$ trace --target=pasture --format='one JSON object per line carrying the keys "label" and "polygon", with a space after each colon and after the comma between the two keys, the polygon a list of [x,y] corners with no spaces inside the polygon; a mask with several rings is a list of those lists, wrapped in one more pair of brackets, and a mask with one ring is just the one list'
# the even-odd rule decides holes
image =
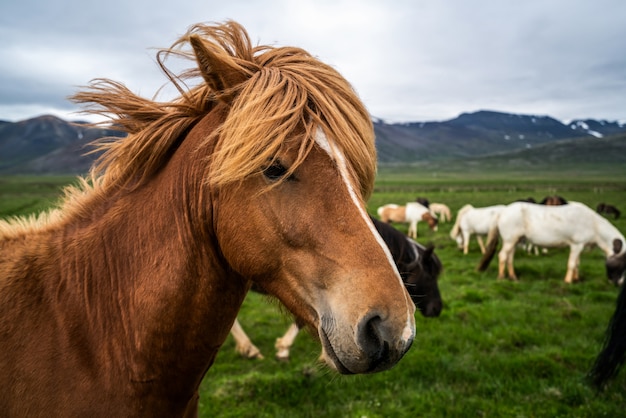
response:
{"label": "pasture", "polygon": [[[502,417],[621,417],[626,400],[626,371],[622,373],[599,395],[584,383],[584,377],[601,346],[607,323],[614,309],[618,289],[606,280],[603,254],[597,249],[586,249],[581,256],[580,283],[569,285],[563,283],[568,249],[552,249],[546,254],[536,256],[517,251],[515,265],[520,282],[496,281],[497,262],[493,262],[484,274],[475,270],[481,255],[476,241],[472,239],[469,255],[464,256],[449,237],[452,222],[440,224],[437,232],[430,231],[424,223],[418,225],[418,241],[424,244],[432,241],[445,268],[439,280],[444,308],[439,318],[425,318],[416,312],[417,335],[412,348],[395,368],[375,375],[341,376],[318,364],[319,344],[306,333],[300,333],[292,350],[289,364],[274,361],[274,342],[287,328],[291,320],[274,301],[253,293],[248,295],[239,316],[240,323],[265,356],[265,360],[246,360],[235,354],[233,338],[228,338],[202,383],[200,397],[200,417],[415,417],[471,416]],[[417,168],[384,168],[380,170],[374,193],[368,205],[369,213],[375,216],[377,207],[387,203],[405,204],[419,196],[447,204],[455,214],[467,202],[477,207],[510,202],[531,196],[539,200],[548,194],[559,194],[569,200],[580,201],[593,208],[602,201],[626,210],[626,176],[596,172],[515,172],[465,173],[448,171],[435,173]],[[0,217],[33,213],[46,207],[58,197],[60,187],[73,179],[66,177],[0,177]],[[626,218],[610,219],[622,233],[626,233]],[[404,233],[408,225],[396,225]]]}

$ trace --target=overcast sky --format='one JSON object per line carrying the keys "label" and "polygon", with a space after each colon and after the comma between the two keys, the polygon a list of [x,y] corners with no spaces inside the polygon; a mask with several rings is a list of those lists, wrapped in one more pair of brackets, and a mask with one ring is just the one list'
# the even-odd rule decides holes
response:
{"label": "overcast sky", "polygon": [[552,116],[563,121],[587,118],[626,121],[626,0],[408,0],[404,1],[342,0],[203,0],[7,0],[0,3],[0,120],[18,121],[46,113],[77,120],[77,109],[65,98],[94,78],[104,77],[122,82],[133,91],[150,98],[166,80],[155,64],[156,49],[169,46],[194,23],[235,20],[244,25],[255,43],[301,47],[338,69],[355,88],[373,116],[392,122],[448,120],[463,113],[485,109],[516,113]]}

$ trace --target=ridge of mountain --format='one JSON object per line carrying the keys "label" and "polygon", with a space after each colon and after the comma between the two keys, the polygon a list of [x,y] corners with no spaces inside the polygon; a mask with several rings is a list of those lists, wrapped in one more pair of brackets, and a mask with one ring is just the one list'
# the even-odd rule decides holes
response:
{"label": "ridge of mountain", "polygon": [[[464,113],[453,119],[439,122],[388,123],[379,119],[373,119],[379,163],[384,164],[427,162],[477,158],[490,155],[531,149],[565,139],[574,141],[626,134],[626,124],[604,120],[584,119],[571,121],[566,124],[548,116],[522,115],[483,110],[471,113]],[[18,122],[0,121],[0,174],[85,174],[98,154],[87,154],[90,150],[88,144],[103,137],[124,136],[121,132],[113,129],[91,126],[83,122],[69,122],[50,115],[45,115]],[[575,147],[569,147],[571,152],[575,152]]]}
{"label": "ridge of mountain", "polygon": [[560,140],[590,137],[600,137],[626,132],[626,123],[590,120],[575,120],[565,124],[549,116],[521,115],[490,111],[479,111],[472,113],[464,113],[453,119],[441,122],[417,122],[398,124],[388,124],[380,120],[374,121],[379,161],[383,163],[427,161],[433,161],[455,158],[473,157],[528,148],[542,144]]}

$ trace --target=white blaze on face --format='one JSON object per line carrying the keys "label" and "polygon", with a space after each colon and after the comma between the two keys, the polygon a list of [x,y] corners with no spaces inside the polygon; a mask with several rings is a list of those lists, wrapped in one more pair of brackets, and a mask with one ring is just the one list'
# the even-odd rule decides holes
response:
{"label": "white blaze on face", "polygon": [[[331,159],[335,161],[341,176],[346,186],[350,196],[358,211],[386,255],[388,260],[398,279],[402,288],[404,288],[404,284],[388,247],[376,229],[368,214],[360,203],[360,199],[357,196],[349,177],[344,156],[340,150],[330,142],[322,130],[318,128],[315,137],[315,141],[322,149],[328,153]],[[405,301],[407,304],[407,321],[402,336],[405,342],[414,337],[414,330],[411,312],[412,312],[413,303],[408,296],[408,292],[404,292]]]}

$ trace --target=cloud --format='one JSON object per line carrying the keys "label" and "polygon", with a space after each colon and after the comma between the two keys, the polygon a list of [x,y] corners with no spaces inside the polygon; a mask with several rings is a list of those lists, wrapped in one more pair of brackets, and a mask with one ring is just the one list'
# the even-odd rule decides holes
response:
{"label": "cloud", "polygon": [[300,46],[338,69],[353,85],[373,115],[391,121],[438,120],[452,118],[462,112],[484,109],[551,115],[564,120],[589,117],[625,120],[626,103],[626,44],[620,40],[626,38],[626,4],[620,0],[599,0],[592,2],[577,0],[530,0],[515,3],[492,0],[464,2],[412,0],[408,1],[305,0],[296,2],[284,0],[265,1],[253,0],[222,2],[183,0],[174,4],[161,0],[124,2],[116,0],[106,2],[24,0],[17,2],[2,2],[0,9],[0,119],[28,118],[39,109],[51,109],[61,112],[76,110],[65,98],[93,78],[104,77],[120,81],[143,96],[152,96],[166,80],[155,64],[156,49],[169,46],[193,23],[234,19],[246,27],[253,41],[264,44]]}

